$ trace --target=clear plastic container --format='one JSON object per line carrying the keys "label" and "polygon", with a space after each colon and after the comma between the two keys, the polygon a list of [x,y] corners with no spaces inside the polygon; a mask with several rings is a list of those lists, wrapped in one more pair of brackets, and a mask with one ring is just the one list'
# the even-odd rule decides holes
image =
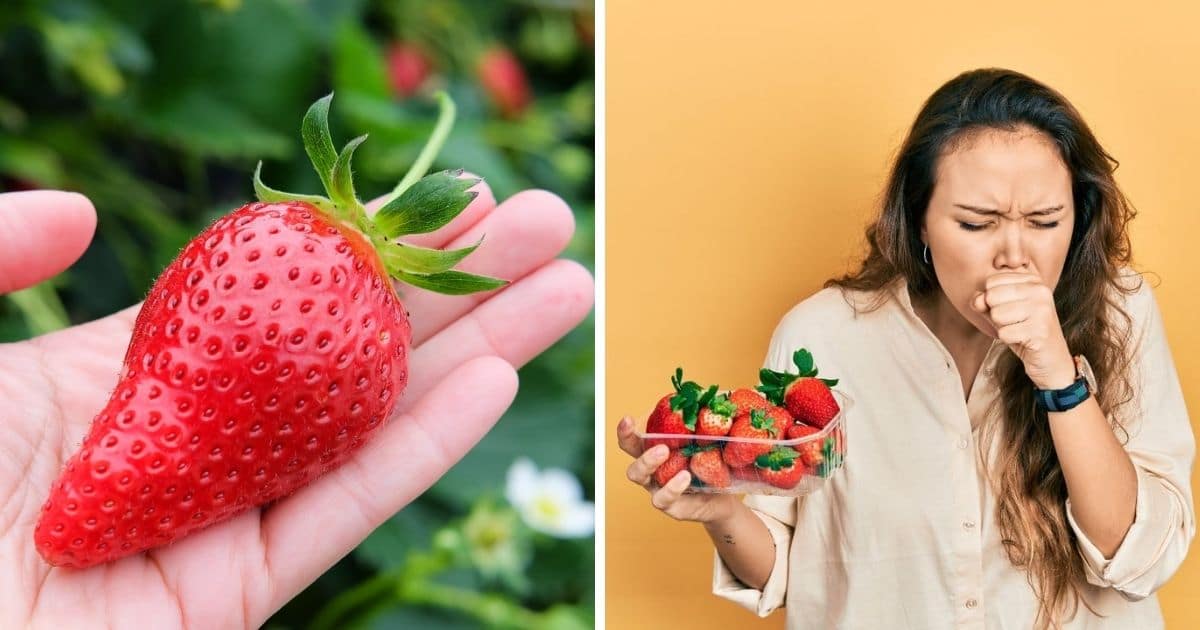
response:
{"label": "clear plastic container", "polygon": [[[744,468],[734,469],[728,467],[730,484],[725,487],[716,487],[705,484],[692,474],[692,483],[684,493],[708,493],[753,494],[802,497],[819,489],[843,466],[847,451],[846,432],[846,417],[853,407],[853,400],[835,387],[832,391],[840,409],[839,414],[817,433],[799,438],[769,440],[740,437],[644,433],[644,429],[636,433],[644,445],[647,439],[686,440],[697,447],[714,446],[722,451],[731,443],[759,445],[765,450],[783,447],[794,449],[802,455],[794,460],[800,465],[806,456],[813,465],[803,463],[803,471],[793,487],[782,487],[790,482],[786,475],[768,472],[754,464]],[[653,475],[650,482],[652,488],[658,488]],[[773,484],[767,481],[774,474],[777,483]]]}

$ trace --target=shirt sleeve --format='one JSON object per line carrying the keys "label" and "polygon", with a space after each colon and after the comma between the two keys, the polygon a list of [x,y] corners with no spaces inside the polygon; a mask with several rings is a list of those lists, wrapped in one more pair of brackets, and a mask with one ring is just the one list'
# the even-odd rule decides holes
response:
{"label": "shirt sleeve", "polygon": [[1070,499],[1065,500],[1067,519],[1077,538],[1087,581],[1096,586],[1113,588],[1129,601],[1138,601],[1155,592],[1175,573],[1184,559],[1196,530],[1190,478],[1195,455],[1195,442],[1179,381],[1167,342],[1161,316],[1151,289],[1143,282],[1142,288],[1130,302],[1133,326],[1142,329],[1135,344],[1132,379],[1133,397],[1121,422],[1130,435],[1125,447],[1137,472],[1137,489],[1134,521],[1113,556],[1107,559],[1078,525],[1072,512]]}
{"label": "shirt sleeve", "polygon": [[[775,552],[774,565],[768,580],[761,590],[755,589],[741,582],[733,573],[718,553],[714,552],[713,594],[734,602],[761,617],[765,617],[775,610],[784,606],[787,591],[789,554],[797,512],[803,503],[803,498],[759,495],[746,495],[743,501],[766,526],[774,542]],[[794,322],[797,311],[793,311],[777,326],[769,345],[764,367],[778,371],[786,371],[791,365],[791,354],[793,350],[792,331],[796,329]]]}

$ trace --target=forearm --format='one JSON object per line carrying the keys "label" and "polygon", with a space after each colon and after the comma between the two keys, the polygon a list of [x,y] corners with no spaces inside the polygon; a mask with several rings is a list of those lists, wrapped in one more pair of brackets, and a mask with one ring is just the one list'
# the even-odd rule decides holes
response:
{"label": "forearm", "polygon": [[1136,504],[1137,476],[1133,463],[1117,439],[1107,419],[1094,398],[1090,398],[1066,412],[1049,412],[1049,426],[1070,497],[1072,512],[1078,524],[1106,558],[1112,558],[1133,522]]}
{"label": "forearm", "polygon": [[770,532],[760,518],[746,505],[731,495],[732,503],[730,515],[724,519],[704,523],[705,529],[721,557],[735,576],[746,585],[759,590],[765,586],[774,567],[775,555],[774,543]]}

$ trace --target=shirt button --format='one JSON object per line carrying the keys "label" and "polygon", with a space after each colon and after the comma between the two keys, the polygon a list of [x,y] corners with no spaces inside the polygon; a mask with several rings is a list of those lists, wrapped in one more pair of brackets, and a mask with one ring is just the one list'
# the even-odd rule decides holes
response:
{"label": "shirt button", "polygon": [[969,445],[969,440],[966,438],[961,438],[957,444],[958,448],[963,449],[967,449]]}
{"label": "shirt button", "polygon": [[965,603],[966,608],[972,609],[976,607],[978,603],[976,599],[972,598],[968,599]]}
{"label": "shirt button", "polygon": [[963,527],[968,530],[974,529],[975,525],[974,521],[969,520],[963,522]]}

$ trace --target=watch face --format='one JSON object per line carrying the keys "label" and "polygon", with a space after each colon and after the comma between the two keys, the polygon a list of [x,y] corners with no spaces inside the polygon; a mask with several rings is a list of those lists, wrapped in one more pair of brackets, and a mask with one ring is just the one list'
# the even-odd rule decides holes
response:
{"label": "watch face", "polygon": [[1094,395],[1098,393],[1098,385],[1093,371],[1086,357],[1078,354],[1075,358],[1077,367],[1079,374],[1083,376],[1088,384],[1089,392]]}

